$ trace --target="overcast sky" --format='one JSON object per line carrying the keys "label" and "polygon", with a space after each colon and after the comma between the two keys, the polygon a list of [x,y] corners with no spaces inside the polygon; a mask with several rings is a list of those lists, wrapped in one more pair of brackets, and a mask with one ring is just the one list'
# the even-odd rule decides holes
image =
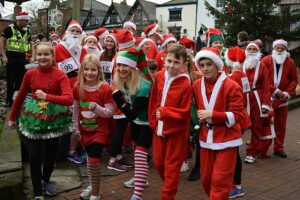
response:
{"label": "overcast sky", "polygon": [[[12,14],[13,12],[14,7],[14,3],[6,2],[5,1],[5,5],[6,6],[2,7],[2,4],[0,8],[0,14],[1,12],[2,16],[6,16]],[[161,4],[162,3],[169,1],[171,0],[147,0],[149,1]],[[96,0],[103,3],[107,5],[110,5],[111,3],[111,1],[109,0]],[[134,0],[127,0],[127,3],[130,5],[134,5],[132,4],[136,1]],[[42,5],[43,0],[32,0],[29,2],[41,2]],[[124,0],[112,0],[117,3],[118,3]],[[24,3],[21,5],[25,4],[27,3]]]}

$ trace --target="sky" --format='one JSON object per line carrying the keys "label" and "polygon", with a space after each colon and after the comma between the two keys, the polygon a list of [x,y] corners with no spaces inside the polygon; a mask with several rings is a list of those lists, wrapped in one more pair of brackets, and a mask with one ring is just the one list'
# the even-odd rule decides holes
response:
{"label": "sky", "polygon": [[[1,13],[3,17],[9,15],[13,13],[14,5],[14,3],[6,2],[3,8],[1,4],[0,10],[0,14]],[[160,4],[166,2],[171,0],[148,0],[148,1]],[[111,4],[111,0],[96,0],[103,3],[107,5],[109,5]],[[134,0],[127,0],[128,5],[134,5],[132,4],[136,1]],[[42,5],[43,0],[32,0],[29,2],[41,2]],[[118,3],[124,0],[112,0],[117,3]],[[21,5],[25,4],[27,3],[24,3]]]}

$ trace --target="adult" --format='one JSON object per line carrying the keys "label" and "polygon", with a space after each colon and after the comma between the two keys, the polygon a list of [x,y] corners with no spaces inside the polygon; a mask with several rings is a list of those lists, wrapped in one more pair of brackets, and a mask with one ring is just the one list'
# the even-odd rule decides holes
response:
{"label": "adult", "polygon": [[167,50],[171,45],[172,44],[178,42],[173,34],[168,34],[164,35],[162,40],[161,42],[161,46],[162,50],[157,54],[155,60],[157,67],[157,71],[159,71],[165,68],[165,54]]}
{"label": "adult", "polygon": [[54,46],[58,45],[60,41],[60,37],[59,36],[55,31],[51,31],[49,35],[50,43],[53,47]]}
{"label": "adult", "polygon": [[109,33],[109,31],[105,28],[99,28],[95,31],[94,35],[98,38],[99,43],[98,44],[100,49],[102,50],[105,45],[104,42],[105,35],[106,37]]}
{"label": "adult", "polygon": [[5,29],[1,35],[0,40],[0,52],[2,56],[3,61],[6,66],[7,91],[6,101],[4,105],[8,107],[12,105],[12,100],[14,91],[19,90],[25,73],[25,65],[27,61],[26,57],[26,53],[32,51],[32,55],[34,55],[34,50],[30,32],[26,29],[30,18],[27,12],[19,12],[16,17],[16,23],[8,25]]}
{"label": "adult", "polygon": [[158,24],[157,24],[154,23],[149,25],[145,28],[144,33],[150,40],[149,39],[150,48],[149,52],[146,55],[149,61],[150,60],[154,60],[159,51],[156,45],[163,37],[164,36],[160,33],[161,31]]}
{"label": "adult", "polygon": [[136,38],[137,34],[137,29],[136,24],[130,21],[126,21],[123,25],[123,29],[126,30],[130,30],[128,31],[132,32],[132,33]]}
{"label": "adult", "polygon": [[269,72],[270,88],[270,92],[272,95],[273,100],[273,104],[279,104],[279,106],[274,107],[274,124],[276,136],[274,140],[274,145],[273,150],[275,155],[286,159],[287,155],[284,150],[284,142],[286,130],[286,125],[288,110],[288,101],[291,97],[296,88],[298,81],[298,72],[297,67],[293,59],[289,57],[287,41],[280,39],[273,42],[273,48],[272,55],[267,56],[260,62],[267,66]]}

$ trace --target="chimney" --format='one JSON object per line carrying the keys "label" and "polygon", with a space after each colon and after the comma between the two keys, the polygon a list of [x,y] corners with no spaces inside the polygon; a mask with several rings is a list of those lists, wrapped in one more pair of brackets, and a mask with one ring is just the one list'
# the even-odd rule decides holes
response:
{"label": "chimney", "polygon": [[80,0],[80,9],[84,9],[85,0]]}
{"label": "chimney", "polygon": [[16,16],[18,12],[21,12],[22,10],[21,6],[17,4],[16,4],[14,8],[14,15]]}

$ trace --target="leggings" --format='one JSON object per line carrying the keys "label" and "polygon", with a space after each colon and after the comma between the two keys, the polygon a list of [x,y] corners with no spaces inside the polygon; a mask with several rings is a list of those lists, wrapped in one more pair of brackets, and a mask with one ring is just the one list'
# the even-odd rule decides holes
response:
{"label": "leggings", "polygon": [[239,147],[237,147],[237,157],[235,169],[234,176],[234,184],[236,185],[240,185],[241,183],[242,166],[242,163],[241,158],[239,152]]}
{"label": "leggings", "polygon": [[114,133],[112,137],[111,144],[111,151],[110,153],[112,157],[117,157],[117,155],[121,155],[122,153],[122,147],[123,139],[126,129],[128,125],[128,120],[127,118],[123,118],[121,119],[115,119],[115,128]]}
{"label": "leggings", "polygon": [[138,125],[132,122],[131,125],[131,131],[132,139],[136,144],[136,146],[140,146],[145,148],[148,149],[151,147],[152,143],[152,136],[153,132],[152,129],[150,129],[149,125]]}
{"label": "leggings", "polygon": [[104,145],[100,143],[96,142],[92,142],[94,143],[89,144],[91,145],[85,146],[85,149],[87,153],[88,157],[93,158],[101,158],[101,156],[103,148]]}
{"label": "leggings", "polygon": [[[42,185],[41,181],[43,180],[45,182],[49,182],[52,173],[54,168],[56,156],[60,138],[59,137],[50,139],[29,139],[22,135],[21,139],[27,149],[27,150],[29,154],[30,174],[34,192],[34,196],[42,196]],[[45,152],[43,168],[43,171],[41,171],[42,159],[42,155],[43,149],[44,147]]]}

